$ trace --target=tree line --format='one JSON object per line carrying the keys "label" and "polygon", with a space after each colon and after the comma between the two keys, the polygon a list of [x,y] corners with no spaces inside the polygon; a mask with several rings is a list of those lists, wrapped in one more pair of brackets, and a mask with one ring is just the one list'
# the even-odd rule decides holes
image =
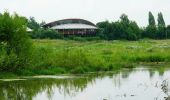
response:
{"label": "tree line", "polygon": [[[168,25],[166,26],[163,16],[162,12],[158,13],[157,23],[159,24],[156,24],[155,18],[152,13],[153,12],[149,12],[148,16],[148,22],[149,24],[145,27],[139,27],[137,23],[134,21],[130,20],[126,14],[123,14],[120,16],[120,20],[113,22],[105,21],[97,23],[97,25],[98,29],[96,34],[95,37],[99,37],[100,39],[113,40],[136,40],[144,38],[159,39],[165,39],[170,38],[170,25]],[[28,27],[32,29],[34,31],[28,35],[32,36],[30,37],[37,39],[35,38],[43,39],[45,38],[56,39],[60,38],[59,39],[67,38],[69,37],[64,37],[62,33],[60,33],[55,30],[49,29],[45,29],[42,27],[45,23],[46,22],[39,23],[36,21],[34,17],[29,17],[31,18],[27,19],[28,23]],[[72,38],[77,36],[71,36]]]}
{"label": "tree line", "polygon": [[140,28],[135,21],[131,21],[126,14],[122,14],[119,21],[114,22],[110,22],[106,21],[97,23],[97,25],[99,28],[98,33],[97,33],[102,39],[113,40],[123,39],[128,40],[137,40],[143,38],[160,39],[165,39],[170,38],[170,25],[166,26],[163,16],[162,12],[158,13],[158,17],[157,20],[158,24],[156,24],[155,18],[151,12],[149,12],[148,17],[149,15],[148,22],[149,23],[146,27]]}

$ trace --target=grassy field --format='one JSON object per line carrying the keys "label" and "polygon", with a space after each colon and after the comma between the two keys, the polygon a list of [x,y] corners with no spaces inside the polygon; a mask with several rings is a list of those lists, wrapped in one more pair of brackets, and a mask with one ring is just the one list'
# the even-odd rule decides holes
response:
{"label": "grassy field", "polygon": [[118,41],[120,40],[108,41],[101,40],[93,41],[84,41],[62,40],[32,40],[33,42],[33,48],[31,56],[30,54],[31,61],[28,67],[24,68],[25,69],[20,69],[14,72],[1,72],[0,74],[0,78],[5,76],[10,77],[15,77],[15,75],[23,76],[24,75],[41,75],[68,74],[80,74],[89,72],[110,71],[117,71],[123,68],[133,68],[141,64],[147,64],[156,66],[161,64],[168,66],[170,61],[170,40],[150,40],[144,39],[146,40],[134,41]]}
{"label": "grassy field", "polygon": [[17,73],[22,74],[30,75],[35,74],[56,74],[73,73],[77,74],[78,73],[95,72],[100,71],[110,71],[117,70],[123,68],[132,68],[139,64],[144,63],[158,64],[159,63],[168,63],[170,60],[170,40],[151,40],[129,41],[117,41],[119,40],[111,41],[104,41],[100,40],[96,41],[86,41],[80,42],[82,41],[62,40],[33,40],[34,46],[34,50],[32,53],[32,60],[31,67],[28,67],[28,69],[25,69]]}

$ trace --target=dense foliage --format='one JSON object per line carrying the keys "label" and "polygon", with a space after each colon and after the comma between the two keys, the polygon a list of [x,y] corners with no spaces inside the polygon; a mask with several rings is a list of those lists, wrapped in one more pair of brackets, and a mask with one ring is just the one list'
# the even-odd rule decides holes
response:
{"label": "dense foliage", "polygon": [[28,33],[31,38],[36,39],[43,39],[47,38],[52,39],[59,39],[63,38],[63,34],[62,34],[55,30],[51,29],[44,29],[42,26],[46,23],[44,22],[38,23],[35,19],[34,17],[29,17],[31,18],[27,20],[28,24],[27,23],[28,28],[33,29],[31,30],[33,31]]}
{"label": "dense foliage", "polygon": [[11,15],[7,12],[4,12],[4,13],[0,15],[0,71],[13,71],[18,70],[28,65],[29,63],[29,57],[31,49],[31,42],[29,41],[29,37],[27,36],[26,31],[27,26],[26,19],[23,17],[18,16],[17,14]]}
{"label": "dense foliage", "polygon": [[135,23],[137,22],[131,21],[129,20],[127,15],[123,14],[120,18],[121,20],[116,22],[112,22],[110,23],[107,21],[98,23],[97,25],[100,29],[98,33],[101,37],[102,38],[110,40],[112,40],[116,39],[116,40],[120,39],[135,40],[139,39],[141,35],[141,31],[137,24]]}
{"label": "dense foliage", "polygon": [[166,27],[164,19],[162,13],[158,13],[158,17],[157,22],[158,20],[158,25],[156,25],[156,22],[154,17],[152,13],[150,12],[149,11],[149,16],[148,21],[149,25],[147,27],[141,28],[139,27],[135,21],[133,21],[129,20],[127,15],[123,14],[121,16],[119,21],[114,22],[110,22],[106,21],[97,23],[97,25],[99,28],[97,35],[101,37],[102,39],[113,40],[118,40],[122,39],[125,40],[137,40],[143,38],[161,39],[163,39],[170,38],[170,35],[169,26]]}

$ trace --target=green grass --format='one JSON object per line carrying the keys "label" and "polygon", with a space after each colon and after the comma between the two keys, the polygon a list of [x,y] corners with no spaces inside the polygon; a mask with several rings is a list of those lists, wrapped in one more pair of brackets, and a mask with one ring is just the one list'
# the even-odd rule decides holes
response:
{"label": "green grass", "polygon": [[168,63],[170,60],[170,40],[151,40],[129,41],[117,41],[119,40],[111,41],[83,41],[85,42],[66,40],[34,40],[34,44],[36,51],[35,49],[36,52],[34,56],[36,62],[34,67],[39,68],[37,69],[61,68],[65,70],[65,72],[70,72],[77,73],[99,71],[107,71],[119,69],[124,67],[129,68],[134,67],[134,65],[139,63],[142,62],[163,62]]}
{"label": "green grass", "polygon": [[141,63],[151,63],[155,64],[160,63],[169,63],[170,61],[170,40],[151,40],[129,41],[121,41],[117,40],[111,41],[105,41],[101,40],[93,41],[83,41],[63,40],[33,40],[34,49],[31,56],[32,58],[32,62],[31,62],[29,67],[25,69],[18,71],[17,74],[22,75],[29,75],[50,74],[52,75],[57,74],[73,73],[75,74],[91,72],[106,71],[111,71],[118,70],[122,68],[133,68],[137,65]]}

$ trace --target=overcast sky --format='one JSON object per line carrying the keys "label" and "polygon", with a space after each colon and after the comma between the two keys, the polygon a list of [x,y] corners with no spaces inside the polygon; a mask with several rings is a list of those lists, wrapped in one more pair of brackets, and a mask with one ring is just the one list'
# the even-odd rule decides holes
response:
{"label": "overcast sky", "polygon": [[6,10],[10,12],[16,12],[21,15],[24,16],[28,17],[32,16],[35,17],[40,23],[43,19],[46,23],[53,21],[66,18],[80,18],[85,19],[91,21],[95,23],[102,21],[108,20],[110,21],[114,21],[118,20],[121,14],[124,13],[128,15],[130,20],[135,20],[140,26],[144,26],[148,24],[148,12],[150,11],[154,14],[156,21],[157,19],[157,13],[161,11],[163,13],[166,24],[170,24],[170,0],[0,0],[0,11],[1,13]]}

